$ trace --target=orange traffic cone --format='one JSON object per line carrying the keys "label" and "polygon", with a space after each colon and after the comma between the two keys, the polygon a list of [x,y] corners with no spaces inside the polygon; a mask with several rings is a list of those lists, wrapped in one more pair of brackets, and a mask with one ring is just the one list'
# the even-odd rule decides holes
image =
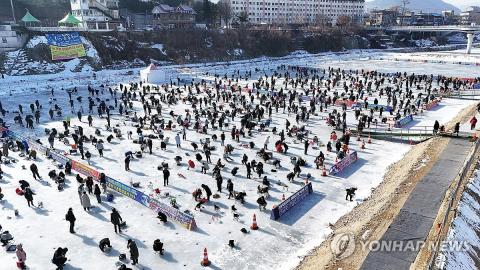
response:
{"label": "orange traffic cone", "polygon": [[259,228],[256,221],[256,214],[254,214],[253,217],[253,222],[250,228],[253,230],[258,230]]}
{"label": "orange traffic cone", "polygon": [[309,183],[308,178],[305,178],[305,185],[307,185]]}
{"label": "orange traffic cone", "polygon": [[325,166],[323,166],[322,175],[322,176],[326,177],[324,176],[327,176],[327,174]]}
{"label": "orange traffic cone", "polygon": [[365,141],[363,140],[361,144],[361,149],[365,149]]}
{"label": "orange traffic cone", "polygon": [[202,262],[201,260],[201,265],[204,266],[209,266],[210,264],[210,262],[208,258],[207,248],[204,248],[204,254]]}
{"label": "orange traffic cone", "polygon": [[285,194],[282,194],[282,201],[286,200],[285,199]]}
{"label": "orange traffic cone", "polygon": [[368,141],[367,141],[370,145],[372,142],[371,137],[369,134]]}

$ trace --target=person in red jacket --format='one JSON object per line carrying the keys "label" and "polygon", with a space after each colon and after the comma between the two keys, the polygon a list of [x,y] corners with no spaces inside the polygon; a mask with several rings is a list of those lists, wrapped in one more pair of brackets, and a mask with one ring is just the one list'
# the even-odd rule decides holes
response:
{"label": "person in red jacket", "polygon": [[477,122],[478,121],[476,117],[474,115],[470,121],[471,126],[471,130],[474,130]]}

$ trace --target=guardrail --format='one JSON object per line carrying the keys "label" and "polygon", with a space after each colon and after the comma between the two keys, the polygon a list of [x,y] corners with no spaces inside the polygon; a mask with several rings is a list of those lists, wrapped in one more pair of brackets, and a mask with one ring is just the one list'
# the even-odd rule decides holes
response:
{"label": "guardrail", "polygon": [[436,259],[439,254],[439,243],[442,239],[441,233],[445,226],[451,213],[453,204],[457,196],[462,183],[470,177],[468,173],[472,165],[477,159],[477,154],[480,144],[480,140],[476,140],[474,150],[470,154],[470,155],[465,158],[463,169],[458,173],[459,179],[454,189],[450,194],[450,200],[449,198],[447,209],[440,225],[440,231],[436,236],[434,240],[434,245],[430,245],[436,247],[437,247],[430,258],[428,264],[428,269],[431,270],[437,269],[435,262]]}
{"label": "guardrail", "polygon": [[85,27],[27,27],[27,29],[32,31],[47,32],[69,32],[73,31],[84,32],[110,32],[115,30],[113,29],[93,29]]}
{"label": "guardrail", "polygon": [[388,27],[382,26],[373,26],[365,27],[365,29],[370,30],[381,30],[400,31],[419,30],[430,31],[428,30],[439,31],[443,31],[441,30],[450,31],[480,31],[480,26],[462,25],[440,25],[436,26],[392,26]]}

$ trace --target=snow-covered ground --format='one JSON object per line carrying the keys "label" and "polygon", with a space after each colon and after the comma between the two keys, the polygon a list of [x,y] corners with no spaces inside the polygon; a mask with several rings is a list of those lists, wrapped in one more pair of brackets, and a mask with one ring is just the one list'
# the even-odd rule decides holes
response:
{"label": "snow-covered ground", "polygon": [[[154,140],[154,153],[132,161],[130,173],[123,170],[124,152],[140,150],[138,145],[125,138],[127,131],[137,132],[133,122],[118,114],[116,109],[112,119],[112,126],[118,125],[124,135],[124,139],[114,139],[111,145],[105,142],[105,158],[99,157],[94,147],[86,143],[85,147],[93,154],[92,167],[127,184],[139,181],[142,191],[150,195],[149,181],[156,188],[175,197],[182,211],[189,210],[194,214],[198,229],[190,232],[176,223],[160,224],[152,211],[124,196],[116,196],[114,202],[98,204],[91,198],[94,209],[89,213],[82,210],[78,197],[76,178],[69,176],[66,190],[58,192],[46,174],[56,166],[41,155],[37,163],[44,181],[34,181],[28,169],[31,163],[12,153],[19,163],[2,166],[5,178],[0,184],[5,195],[0,213],[0,224],[14,235],[16,243],[23,243],[30,269],[50,269],[54,249],[60,246],[68,247],[69,266],[64,269],[113,269],[119,253],[127,253],[126,242],[128,238],[135,239],[140,251],[140,265],[136,269],[201,269],[200,262],[205,246],[209,251],[209,257],[212,262],[211,269],[291,269],[313,248],[321,243],[331,231],[329,226],[370,195],[372,189],[380,184],[384,174],[390,165],[402,158],[409,149],[408,145],[375,140],[364,149],[360,149],[357,141],[352,138],[350,148],[359,152],[359,161],[337,176],[321,177],[315,166],[303,167],[301,177],[293,183],[286,182],[286,175],[292,168],[290,156],[302,157],[311,165],[321,149],[326,155],[327,168],[336,160],[334,154],[327,152],[324,146],[319,149],[310,149],[308,155],[303,154],[303,144],[295,143],[293,138],[286,137],[290,147],[287,155],[274,153],[284,167],[275,172],[272,165],[265,164],[266,175],[273,184],[266,212],[259,211],[256,203],[258,179],[245,179],[245,167],[240,162],[243,154],[258,160],[256,153],[262,146],[266,136],[271,135],[269,151],[279,136],[271,133],[255,131],[252,136],[241,138],[239,143],[232,141],[228,129],[226,142],[234,146],[233,162],[228,162],[222,171],[224,190],[220,198],[208,203],[202,211],[193,211],[194,203],[190,193],[204,183],[215,191],[215,181],[210,174],[201,174],[198,164],[194,170],[188,170],[184,163],[196,154],[189,143],[212,137],[212,133],[205,135],[189,129],[180,150],[173,143],[179,128],[164,132],[170,141],[166,151],[160,151],[158,140]],[[385,72],[412,72],[418,74],[441,74],[460,77],[480,76],[480,72],[456,65],[454,69],[447,70],[443,64],[430,63],[420,66],[416,64],[394,62],[391,53],[353,51],[349,53],[328,53],[312,56],[304,54],[280,59],[258,59],[228,63],[213,63],[177,67],[186,76],[213,80],[213,73],[231,75],[235,69],[243,71],[258,69],[249,80],[240,83],[249,86],[264,73],[270,76],[278,65],[292,65],[374,70]],[[34,76],[10,77],[0,81],[0,98],[5,109],[11,111],[5,119],[11,123],[18,104],[23,104],[24,110],[29,111],[28,104],[38,99],[43,106],[40,126],[32,131],[12,124],[12,129],[48,144],[44,128],[63,130],[60,117],[51,122],[46,114],[49,108],[50,88],[55,88],[55,103],[59,104],[66,116],[69,112],[68,97],[63,89],[78,86],[78,96],[87,97],[86,85],[90,85],[99,90],[101,83],[107,87],[117,87],[119,82],[138,80],[137,69],[133,75],[128,70],[96,72],[96,78],[89,72]],[[312,175],[313,193],[278,221],[269,220],[271,206],[281,202],[283,194],[287,197],[300,188],[308,172]],[[431,126],[435,120],[445,123],[472,102],[446,99],[436,108],[419,116],[412,126]],[[225,188],[227,179],[233,179],[236,190],[247,192],[246,205],[236,204],[240,214],[239,221],[234,220],[229,209],[235,202],[226,198]],[[305,124],[307,128],[325,144],[332,130],[321,118],[326,112],[309,118]],[[25,199],[14,193],[20,179],[28,180],[36,194],[35,202],[43,202],[43,209],[27,207]],[[105,120],[94,116],[93,127],[89,128],[85,122],[86,112],[81,123],[73,112],[71,125],[82,125],[87,135],[93,134],[95,128],[101,129],[103,141],[109,132],[105,129]],[[129,225],[122,235],[115,235],[109,216],[112,207],[116,207]],[[169,107],[164,103],[162,114],[166,120],[173,120],[169,113],[184,115],[190,104],[181,102]],[[280,110],[272,114],[273,126],[283,130],[286,117],[295,124],[295,114],[288,116]],[[0,269],[15,269],[15,255],[1,251],[0,256]],[[68,224],[64,219],[68,207],[72,207],[77,218],[75,234],[68,234]],[[162,187],[162,174],[156,167],[166,161],[171,169],[170,187]],[[114,249],[107,255],[101,253],[97,247],[98,241],[109,236]],[[166,254],[162,256],[155,255],[150,246],[157,237],[165,243]],[[254,213],[261,230],[243,234],[241,228],[249,228]],[[345,201],[345,189],[354,186],[359,188],[353,202]],[[218,149],[211,154],[213,163],[223,156],[219,141],[211,143]],[[113,102],[107,91],[101,91],[99,98]],[[238,248],[231,249],[226,245],[229,239],[235,239]],[[172,159],[181,155],[183,166],[176,166]],[[137,100],[133,109],[143,116],[141,105]],[[255,149],[250,149],[240,146],[252,141],[256,144]],[[54,146],[62,150],[69,149],[59,141]],[[234,177],[230,173],[233,167],[239,167],[238,175]],[[278,180],[287,185],[288,191],[275,184]],[[220,207],[218,215],[213,208],[214,204]],[[15,208],[20,212],[19,216],[12,215]],[[376,60],[379,56],[391,59]],[[232,125],[240,126],[237,119]],[[211,131],[219,136],[220,130]],[[347,117],[352,120],[352,110]],[[75,154],[72,159],[80,160]],[[24,164],[28,170],[21,170]]]}
{"label": "snow-covered ground", "polygon": [[478,265],[480,261],[480,256],[478,252],[480,248],[480,202],[479,198],[480,194],[480,176],[477,171],[466,188],[463,194],[457,209],[457,214],[450,228],[446,239],[447,243],[453,243],[450,245],[461,243],[467,248],[461,250],[449,249],[447,248],[440,256],[437,262],[440,269],[452,270],[454,269],[473,270],[478,269]]}

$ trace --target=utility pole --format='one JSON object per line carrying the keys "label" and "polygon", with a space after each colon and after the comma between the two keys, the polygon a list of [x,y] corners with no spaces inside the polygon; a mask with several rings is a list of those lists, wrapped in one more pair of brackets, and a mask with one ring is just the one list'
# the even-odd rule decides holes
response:
{"label": "utility pole", "polygon": [[10,0],[11,4],[12,14],[14,22],[16,23],[16,20],[14,12],[13,0]]}

